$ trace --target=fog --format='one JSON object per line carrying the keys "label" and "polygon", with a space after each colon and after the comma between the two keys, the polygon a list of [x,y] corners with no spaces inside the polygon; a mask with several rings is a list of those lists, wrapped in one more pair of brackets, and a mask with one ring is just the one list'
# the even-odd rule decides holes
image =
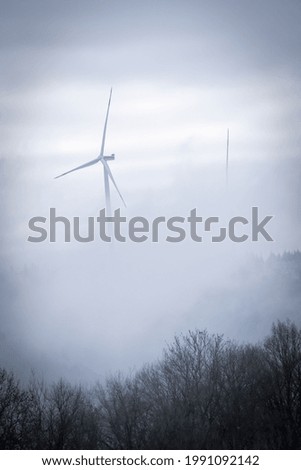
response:
{"label": "fog", "polygon": [[[284,288],[273,293],[273,272],[260,263],[272,255],[300,249],[300,92],[299,29],[301,8],[299,2],[257,1],[253,2],[223,1],[93,1],[84,2],[66,1],[43,5],[35,1],[2,2],[1,35],[1,58],[4,68],[1,78],[1,297],[2,301],[0,334],[1,362],[27,378],[32,368],[49,380],[62,376],[74,381],[90,381],[118,370],[128,371],[158,358],[166,343],[177,333],[196,328],[205,329],[244,341],[257,341],[269,332],[272,320],[288,317],[299,323],[300,296]],[[79,216],[85,233],[88,216],[96,217],[104,205],[103,173],[100,164],[54,181],[56,175],[98,156],[110,86],[114,88],[105,151],[117,154],[110,166],[127,204],[122,213],[128,218],[142,215],[152,221],[155,217],[187,216],[194,207],[202,218],[218,216],[224,225],[234,216],[250,217],[252,207],[259,207],[260,217],[274,216],[268,227],[274,242],[258,241],[212,243],[208,237],[199,244],[188,239],[179,243],[167,243],[163,231],[158,243],[106,243],[97,238],[91,243],[64,242],[60,231],[57,242],[29,243],[28,220],[36,216],[48,217],[50,207],[56,208],[57,214],[71,218]],[[230,131],[229,176],[227,185],[225,171],[227,127]],[[116,192],[111,188],[113,209],[121,206]],[[267,272],[270,280],[266,290],[263,278]]]}

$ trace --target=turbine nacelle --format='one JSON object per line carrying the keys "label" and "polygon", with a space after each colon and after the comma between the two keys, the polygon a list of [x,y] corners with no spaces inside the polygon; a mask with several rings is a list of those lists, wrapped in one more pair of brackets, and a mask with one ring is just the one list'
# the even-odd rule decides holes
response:
{"label": "turbine nacelle", "polygon": [[108,156],[103,156],[102,158],[107,161],[110,161],[115,160],[115,154],[112,154]]}

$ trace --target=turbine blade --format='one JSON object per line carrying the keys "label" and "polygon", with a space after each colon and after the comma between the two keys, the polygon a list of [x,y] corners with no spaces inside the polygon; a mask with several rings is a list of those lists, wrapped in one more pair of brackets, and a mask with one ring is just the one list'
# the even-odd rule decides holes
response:
{"label": "turbine blade", "polygon": [[111,101],[112,92],[112,88],[111,87],[110,93],[107,110],[105,122],[103,133],[101,149],[100,154],[100,156],[103,156],[104,154],[105,141],[106,137],[107,125],[108,120],[109,112]]}
{"label": "turbine blade", "polygon": [[226,159],[226,181],[228,185],[228,181],[229,165],[229,127],[227,130],[227,142]]}
{"label": "turbine blade", "polygon": [[95,164],[99,161],[98,157],[97,159],[95,159],[79,166],[66,172],[55,177],[55,179],[59,178],[66,175],[70,173],[81,169],[87,167],[91,166]]}
{"label": "turbine blade", "polygon": [[125,207],[126,207],[126,204],[118,188],[111,171],[107,162],[103,159],[101,159],[102,162],[104,166],[105,171],[107,171],[107,173],[109,176],[119,195]]}

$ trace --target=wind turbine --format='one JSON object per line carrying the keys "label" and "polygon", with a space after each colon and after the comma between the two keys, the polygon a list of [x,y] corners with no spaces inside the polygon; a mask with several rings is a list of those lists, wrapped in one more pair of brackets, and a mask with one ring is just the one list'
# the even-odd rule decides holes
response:
{"label": "wind turbine", "polygon": [[226,160],[226,182],[228,186],[228,177],[229,161],[229,127],[227,130],[227,143]]}
{"label": "wind turbine", "polygon": [[111,213],[110,188],[110,180],[111,180],[117,191],[125,207],[126,205],[124,200],[120,192],[107,162],[115,159],[115,153],[108,156],[104,155],[104,151],[106,135],[108,119],[110,106],[111,102],[112,92],[112,87],[110,93],[105,121],[103,133],[100,153],[97,158],[90,161],[68,171],[55,177],[55,179],[59,178],[68,174],[75,171],[91,166],[101,162],[103,166],[104,174],[105,197],[106,205],[106,215],[110,217]]}

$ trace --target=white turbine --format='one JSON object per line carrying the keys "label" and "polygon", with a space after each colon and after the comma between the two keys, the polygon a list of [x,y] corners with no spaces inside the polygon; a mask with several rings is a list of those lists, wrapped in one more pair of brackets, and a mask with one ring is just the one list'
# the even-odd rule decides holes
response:
{"label": "white turbine", "polygon": [[227,130],[227,142],[226,159],[226,183],[228,186],[228,181],[229,165],[229,127]]}
{"label": "white turbine", "polygon": [[104,151],[108,119],[112,93],[112,87],[110,93],[107,110],[104,127],[102,139],[102,143],[100,153],[98,157],[92,160],[77,167],[55,177],[55,179],[59,178],[68,174],[69,173],[91,166],[100,162],[103,164],[104,174],[105,195],[106,207],[106,213],[109,217],[111,214],[110,189],[109,180],[111,180],[117,191],[125,207],[126,205],[124,200],[118,188],[109,166],[107,162],[115,159],[115,155],[105,156]]}

